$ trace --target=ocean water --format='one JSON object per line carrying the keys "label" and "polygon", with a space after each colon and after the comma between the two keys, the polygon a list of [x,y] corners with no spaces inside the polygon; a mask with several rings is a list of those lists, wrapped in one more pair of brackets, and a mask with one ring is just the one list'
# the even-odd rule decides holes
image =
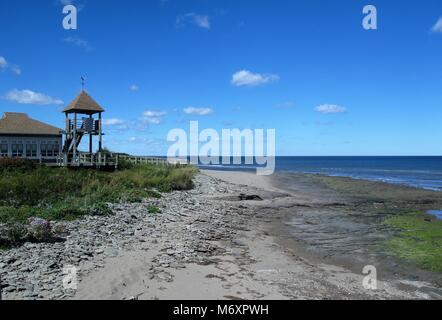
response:
{"label": "ocean water", "polygon": [[[397,184],[438,191],[442,191],[442,157],[433,156],[435,157],[276,157],[276,172],[309,173],[348,177]],[[199,166],[204,169],[233,170],[247,171],[252,170],[257,166],[249,165],[214,165],[210,166]]]}
{"label": "ocean water", "polygon": [[434,216],[435,217],[440,220],[442,220],[442,210],[429,210],[427,213]]}

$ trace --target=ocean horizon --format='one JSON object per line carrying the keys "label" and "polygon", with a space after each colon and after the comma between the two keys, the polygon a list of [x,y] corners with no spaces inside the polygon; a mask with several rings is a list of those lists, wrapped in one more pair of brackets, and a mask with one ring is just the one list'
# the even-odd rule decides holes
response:
{"label": "ocean horizon", "polygon": [[[337,176],[374,181],[378,181],[436,191],[442,191],[442,156],[277,156],[275,173],[295,173],[318,174],[330,176]],[[240,171],[251,171],[256,169],[257,165],[246,165],[243,157],[240,165],[224,165],[220,164],[210,165],[199,164],[200,169],[215,170]]]}

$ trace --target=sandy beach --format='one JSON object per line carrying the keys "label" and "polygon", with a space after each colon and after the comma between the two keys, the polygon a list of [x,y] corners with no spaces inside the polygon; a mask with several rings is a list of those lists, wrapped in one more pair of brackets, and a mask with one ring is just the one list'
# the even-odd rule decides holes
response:
{"label": "sandy beach", "polygon": [[[31,244],[8,251],[2,258],[0,265],[7,276],[4,280],[15,285],[3,295],[7,299],[138,299],[142,300],[161,299],[372,299],[438,299],[440,291],[425,273],[410,277],[416,270],[401,274],[378,271],[377,290],[364,289],[362,267],[367,264],[381,262],[360,243],[348,248],[346,255],[338,251],[349,238],[327,230],[310,214],[312,221],[303,219],[307,211],[320,212],[321,208],[337,207],[345,199],[331,192],[327,193],[307,183],[299,183],[289,189],[284,183],[284,177],[260,177],[247,172],[203,171],[195,177],[195,189],[188,191],[178,191],[163,195],[161,199],[149,199],[137,204],[121,204],[112,206],[116,215],[109,217],[91,217],[67,226],[72,231],[66,242],[59,244]],[[63,267],[67,265],[73,265],[78,269],[76,290],[63,288]],[[154,215],[145,214],[150,205],[159,206],[161,213]],[[36,284],[31,291],[26,289],[29,283]],[[293,219],[299,224],[290,227]],[[309,250],[313,243],[317,250]],[[336,244],[331,250],[330,242]],[[36,285],[43,282],[44,286]]]}
{"label": "sandy beach", "polygon": [[[282,234],[280,209],[326,202],[328,198],[322,199],[314,195],[307,196],[301,192],[288,192],[275,186],[274,179],[245,172],[203,171],[198,178],[197,193],[192,195],[198,203],[213,204],[214,208],[221,205],[225,210],[232,210],[236,215],[227,215],[220,218],[232,227],[230,237],[208,241],[212,245],[221,248],[223,253],[211,255],[209,263],[192,263],[181,265],[177,268],[172,267],[152,265],[152,257],[168,249],[174,251],[181,239],[171,240],[171,234],[176,234],[177,229],[192,225],[196,221],[204,223],[199,226],[204,232],[216,226],[220,221],[204,212],[199,212],[183,217],[177,226],[170,225],[158,242],[156,248],[150,247],[146,250],[125,253],[106,262],[104,268],[87,276],[80,284],[78,292],[75,298],[86,299],[96,298],[101,299],[121,298],[130,299],[417,299],[430,299],[438,296],[428,294],[429,283],[398,278],[379,281],[377,290],[365,290],[362,284],[364,276],[361,268],[359,272],[313,258],[298,246],[288,243],[287,234]],[[237,196],[242,193],[249,195],[258,195],[262,200],[238,201]],[[212,186],[207,192],[202,191],[207,184]],[[156,277],[157,272],[164,273],[166,277]],[[154,272],[145,273],[148,268],[153,268]],[[276,209],[280,214],[272,214]]]}

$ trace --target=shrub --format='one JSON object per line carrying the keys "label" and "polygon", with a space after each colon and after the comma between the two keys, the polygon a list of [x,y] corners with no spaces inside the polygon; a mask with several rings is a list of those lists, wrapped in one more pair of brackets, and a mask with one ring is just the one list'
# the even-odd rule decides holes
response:
{"label": "shrub", "polygon": [[125,170],[134,168],[136,166],[131,162],[129,161],[124,159],[120,159],[118,163],[118,170]]}
{"label": "shrub", "polygon": [[112,211],[106,203],[94,203],[89,210],[89,213],[92,215],[99,216],[108,215],[112,214]]}
{"label": "shrub", "polygon": [[147,197],[147,193],[145,191],[141,190],[130,190],[126,192],[120,199],[121,202],[135,203],[139,203],[142,202],[143,198],[145,198]]}
{"label": "shrub", "polygon": [[192,179],[195,173],[197,172],[195,168],[191,167],[187,167],[189,168],[180,168],[172,171],[168,177],[168,182],[170,186],[173,190],[189,190],[195,187]]}
{"label": "shrub", "polygon": [[101,154],[105,155],[109,155],[113,154],[113,152],[107,148],[102,148],[100,152]]}
{"label": "shrub", "polygon": [[148,207],[148,213],[151,214],[157,214],[161,213],[161,209],[155,206],[152,205]]}
{"label": "shrub", "polygon": [[112,213],[105,203],[116,203],[121,201],[134,202],[140,202],[146,198],[158,198],[162,195],[158,192],[169,192],[173,190],[186,190],[193,187],[192,177],[197,171],[192,167],[176,167],[148,165],[139,165],[123,170],[112,172],[104,172],[96,170],[71,170],[63,168],[52,168],[37,166],[31,171],[23,171],[20,164],[36,166],[20,159],[12,159],[13,164],[9,165],[10,159],[4,161],[4,168],[11,168],[0,174],[0,223],[18,222],[26,224],[29,218],[35,217],[47,220],[73,220],[89,214],[100,215]]}
{"label": "shrub", "polygon": [[11,171],[19,171],[23,172],[33,170],[37,167],[36,163],[29,160],[18,158],[0,158],[0,172]]}
{"label": "shrub", "polygon": [[156,198],[158,199],[162,197],[161,193],[158,192],[154,190],[150,190],[146,191],[147,196],[151,198]]}
{"label": "shrub", "polygon": [[90,212],[86,209],[82,208],[77,204],[66,202],[67,203],[58,204],[58,203],[54,206],[43,209],[41,211],[38,215],[41,218],[52,220],[74,220],[86,215]]}
{"label": "shrub", "polygon": [[50,222],[44,219],[38,218],[31,218],[29,222],[28,230],[29,234],[30,237],[39,242],[50,241],[53,237],[52,228]]}
{"label": "shrub", "polygon": [[68,231],[65,225],[60,224],[56,224],[58,225],[53,226],[52,231],[54,236],[66,236],[68,233]]}
{"label": "shrub", "polygon": [[27,231],[23,224],[19,223],[9,223],[0,227],[0,245],[3,246],[17,245],[22,243],[26,240],[27,236]]}

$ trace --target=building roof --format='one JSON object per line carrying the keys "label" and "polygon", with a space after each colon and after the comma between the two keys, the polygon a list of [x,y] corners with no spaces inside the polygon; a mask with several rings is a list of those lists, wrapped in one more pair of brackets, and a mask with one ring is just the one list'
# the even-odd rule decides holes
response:
{"label": "building roof", "polygon": [[83,90],[63,111],[63,112],[68,113],[72,113],[76,112],[86,114],[93,114],[103,112],[105,111],[96,101],[87,94],[87,92]]}
{"label": "building roof", "polygon": [[27,114],[19,113],[5,112],[3,116],[0,120],[0,135],[32,135],[36,136],[40,135],[47,136],[60,136],[62,130],[53,126],[46,124],[36,120],[30,118]]}

